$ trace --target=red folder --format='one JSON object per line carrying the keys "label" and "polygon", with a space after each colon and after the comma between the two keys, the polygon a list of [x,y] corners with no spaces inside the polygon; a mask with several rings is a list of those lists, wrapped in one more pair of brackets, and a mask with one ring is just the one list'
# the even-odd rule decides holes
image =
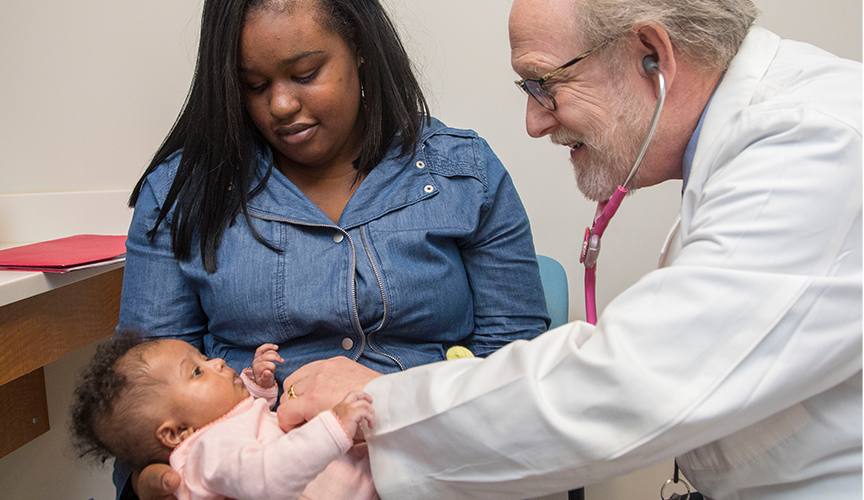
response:
{"label": "red folder", "polygon": [[0,270],[15,270],[63,273],[73,270],[119,262],[125,260],[125,244],[126,236],[104,235],[77,235],[69,237],[0,250]]}

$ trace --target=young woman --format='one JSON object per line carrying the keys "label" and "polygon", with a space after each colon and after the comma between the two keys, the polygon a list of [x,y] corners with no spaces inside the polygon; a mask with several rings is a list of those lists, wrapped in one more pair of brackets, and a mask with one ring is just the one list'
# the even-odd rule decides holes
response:
{"label": "young woman", "polygon": [[428,108],[396,31],[377,0],[207,0],[204,7],[197,69],[186,107],[131,196],[136,211],[130,228],[120,321],[122,325],[188,341],[212,358],[223,358],[235,371],[251,364],[256,346],[275,342],[284,361],[276,371],[278,381],[307,362],[342,355],[384,373],[445,359],[451,347],[482,357],[516,339],[531,339],[546,329],[548,321],[528,219],[507,172],[484,140],[473,131],[452,129],[428,116]]}

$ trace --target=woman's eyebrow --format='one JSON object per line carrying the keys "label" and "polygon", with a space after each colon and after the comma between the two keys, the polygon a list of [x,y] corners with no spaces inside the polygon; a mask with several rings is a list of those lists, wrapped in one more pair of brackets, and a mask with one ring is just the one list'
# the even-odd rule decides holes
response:
{"label": "woman's eyebrow", "polygon": [[[280,61],[279,65],[284,67],[289,66],[302,59],[316,55],[325,53],[323,50],[318,50],[314,51],[307,51],[301,52],[295,55]],[[241,63],[239,70],[240,72],[249,73],[254,73],[255,70],[246,66]]]}

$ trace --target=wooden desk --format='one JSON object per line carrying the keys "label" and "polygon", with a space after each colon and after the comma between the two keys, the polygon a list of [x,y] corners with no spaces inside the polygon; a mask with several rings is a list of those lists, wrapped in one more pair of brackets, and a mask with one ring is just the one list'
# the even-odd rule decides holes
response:
{"label": "wooden desk", "polygon": [[49,425],[43,366],[73,351],[111,334],[118,321],[123,264],[119,263],[103,267],[55,275],[39,273],[0,271],[0,365],[0,444],[0,457],[4,456],[49,430]]}

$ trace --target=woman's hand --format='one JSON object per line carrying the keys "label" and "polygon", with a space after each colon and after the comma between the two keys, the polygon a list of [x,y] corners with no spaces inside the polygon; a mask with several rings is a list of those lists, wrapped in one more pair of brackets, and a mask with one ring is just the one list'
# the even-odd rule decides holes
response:
{"label": "woman's hand", "polygon": [[132,479],[133,490],[135,490],[140,500],[176,500],[174,493],[180,485],[181,478],[179,474],[166,464],[152,464],[143,469],[140,474],[133,472]]}
{"label": "woman's hand", "polygon": [[306,364],[286,378],[283,385],[284,390],[277,412],[280,427],[287,432],[313,418],[319,413],[332,408],[342,401],[349,392],[361,392],[370,381],[383,375],[342,356]]}

